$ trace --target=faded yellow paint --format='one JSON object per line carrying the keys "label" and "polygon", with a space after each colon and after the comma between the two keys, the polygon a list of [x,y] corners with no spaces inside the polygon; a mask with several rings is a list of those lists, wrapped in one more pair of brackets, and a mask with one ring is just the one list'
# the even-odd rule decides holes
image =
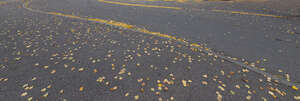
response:
{"label": "faded yellow paint", "polygon": [[[200,1],[198,0],[132,0],[135,1],[158,1],[171,2],[177,2],[182,3],[190,1]],[[201,0],[201,1],[202,1],[203,0]]]}
{"label": "faded yellow paint", "polygon": [[5,1],[0,1],[0,5],[3,5],[9,3]]}
{"label": "faded yellow paint", "polygon": [[0,1],[0,5],[4,5],[12,2],[18,2],[20,0],[10,0],[8,1]]}
{"label": "faded yellow paint", "polygon": [[[153,35],[159,37],[161,37],[174,40],[188,44],[188,42],[183,39],[175,37],[176,36],[170,36],[172,35],[165,34],[158,32],[153,32],[148,30],[144,28],[136,27],[138,26],[128,24],[121,22],[110,20],[101,19],[97,18],[88,18],[66,14],[55,12],[49,12],[37,10],[35,10],[29,7],[28,6],[30,2],[25,2],[23,6],[24,8],[33,12],[41,13],[51,15],[60,16],[68,18],[83,20],[95,22],[101,23],[117,27],[125,29],[132,30],[134,31],[143,33]],[[196,45],[199,46],[201,45]]]}
{"label": "faded yellow paint", "polygon": [[143,7],[156,8],[160,8],[173,9],[178,10],[183,9],[179,7],[175,7],[161,6],[151,5],[137,4],[126,3],[113,1],[99,0],[97,1],[101,2],[106,3],[119,5],[130,6]]}
{"label": "faded yellow paint", "polygon": [[278,18],[282,18],[283,16],[272,15],[270,14],[266,14],[254,13],[248,12],[234,11],[220,10],[213,10],[211,11],[217,12],[230,13],[234,14],[247,15],[260,16],[271,17]]}
{"label": "faded yellow paint", "polygon": [[[173,7],[159,6],[149,5],[135,4],[125,3],[112,1],[100,0],[99,0],[97,1],[107,3],[114,4],[128,6],[134,6],[145,7],[160,8],[166,8],[171,9],[182,10],[182,8],[178,7]],[[234,11],[218,10],[212,10],[210,11],[216,12],[229,13],[234,14],[247,15],[260,16],[271,17],[278,18],[282,18],[282,16],[273,15],[269,14],[264,14],[256,13],[246,12]],[[189,0],[142,0],[145,1],[169,1],[184,2],[185,2]],[[203,1],[201,0],[194,0],[197,1]]]}
{"label": "faded yellow paint", "polygon": [[[55,12],[49,12],[37,10],[31,9],[33,8],[28,7],[29,3],[30,2],[25,2],[27,3],[24,3],[23,7],[33,12],[41,13],[46,14],[58,16],[61,16],[69,18],[83,20],[95,22],[101,23],[117,27],[121,28],[135,31],[147,34],[153,35],[159,37],[165,38],[178,41],[178,42],[182,42],[190,46],[197,47],[203,49],[205,48],[201,45],[196,43],[190,43],[183,39],[175,37],[176,36],[171,36],[171,35],[158,32],[155,32],[147,30],[148,29],[138,27],[134,25],[127,24],[127,23],[110,20],[101,19],[97,18],[88,18],[66,14]],[[217,12],[231,13],[235,14],[250,15],[262,16],[273,17],[279,18],[283,16],[268,15],[266,14],[261,14],[245,12],[232,11],[218,10],[211,10]],[[105,1],[103,0],[98,0],[101,1]],[[209,49],[208,50],[209,52]]]}
{"label": "faded yellow paint", "polygon": [[[190,43],[183,39],[175,37],[176,36],[171,36],[171,35],[158,32],[155,32],[147,30],[148,29],[138,27],[134,25],[127,24],[127,23],[110,20],[101,19],[97,18],[88,18],[66,14],[55,12],[49,12],[37,10],[35,10],[29,7],[28,6],[30,2],[25,2],[23,6],[25,8],[33,12],[41,13],[50,15],[61,16],[69,18],[82,20],[96,22],[105,24],[117,27],[124,29],[132,30],[135,31],[160,37],[169,39],[184,43],[190,46],[197,47],[203,49],[205,48],[201,45],[196,43]],[[236,14],[249,15],[264,16],[280,18],[282,16],[269,15],[265,14],[261,14],[245,12],[230,11],[220,10],[213,10],[211,11],[218,12],[231,13]],[[207,49],[208,52],[211,49]],[[98,0],[101,1],[105,1],[103,0]]]}
{"label": "faded yellow paint", "polygon": [[269,0],[129,0],[132,1],[159,1],[170,2],[185,3],[194,3],[209,2],[232,2],[230,3],[235,2],[265,2]]}
{"label": "faded yellow paint", "polygon": [[[179,42],[183,42],[185,46],[186,45],[193,47],[191,48],[197,47],[200,49],[204,49],[205,53],[206,53],[210,56],[211,55],[215,55],[215,57],[221,57],[222,59],[226,59],[231,62],[236,60],[231,59],[228,57],[224,57],[226,56],[219,55],[213,52],[208,48],[196,43],[190,43],[184,40],[185,39],[177,38],[177,37],[162,33],[158,32],[153,32],[143,28],[137,27],[138,26],[128,24],[121,22],[110,20],[101,19],[97,18],[89,18],[77,16],[55,12],[50,12],[33,9],[29,7],[29,3],[32,1],[28,1],[23,4],[23,7],[28,10],[33,12],[51,15],[56,16],[60,16],[68,18],[76,19],[80,20],[91,21],[109,25],[135,31],[138,32],[155,36],[165,38]],[[214,10],[212,11],[219,12],[223,12],[228,13],[226,12],[237,14],[253,15],[275,17],[282,17],[280,16],[268,15],[264,14],[260,14],[244,12],[230,11],[218,10]],[[258,72],[258,73],[266,75],[271,75],[262,71],[263,72]],[[83,91],[84,89],[84,87],[82,85],[79,89],[79,91]],[[296,86],[292,86],[292,89],[297,90],[298,90],[298,87]],[[239,65],[241,64],[238,62],[232,62]],[[136,94],[135,99],[138,99],[138,95],[137,96]],[[246,68],[250,68],[251,67],[246,67],[242,65],[242,66]],[[186,81],[183,81],[184,85],[185,85]],[[26,96],[26,94],[24,94],[22,95]],[[270,93],[273,94],[273,92]],[[287,85],[289,85],[288,83]]]}

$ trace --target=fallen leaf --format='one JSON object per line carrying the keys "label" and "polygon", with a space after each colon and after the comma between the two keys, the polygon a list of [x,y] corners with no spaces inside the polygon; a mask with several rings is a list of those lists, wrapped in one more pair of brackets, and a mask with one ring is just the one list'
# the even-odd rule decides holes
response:
{"label": "fallen leaf", "polygon": [[110,91],[114,91],[118,89],[118,88],[119,87],[115,86],[111,88],[110,87]]}
{"label": "fallen leaf", "polygon": [[34,98],[32,97],[30,97],[26,100],[29,101],[30,101]]}
{"label": "fallen leaf", "polygon": [[45,92],[46,90],[46,88],[44,88],[40,90],[42,91],[40,92]]}
{"label": "fallen leaf", "polygon": [[98,79],[96,81],[100,83],[104,81],[105,77],[98,77]]}
{"label": "fallen leaf", "polygon": [[78,71],[81,72],[85,69],[83,68],[79,68]]}
{"label": "fallen leaf", "polygon": [[136,100],[140,99],[139,98],[139,95],[135,95],[134,98]]}
{"label": "fallen leaf", "polygon": [[246,98],[247,100],[251,100],[251,96],[248,95]]}
{"label": "fallen leaf", "polygon": [[218,87],[221,91],[225,91],[225,90],[222,86],[218,86]]}
{"label": "fallen leaf", "polygon": [[273,98],[277,98],[277,97],[272,91],[268,91],[268,92]]}
{"label": "fallen leaf", "polygon": [[222,94],[221,96],[220,92],[217,91],[216,93],[217,95],[217,101],[222,101]]}
{"label": "fallen leaf", "polygon": [[48,92],[46,92],[43,96],[43,97],[47,97],[48,96]]}
{"label": "fallen leaf", "polygon": [[297,91],[299,89],[297,87],[293,85],[292,88],[293,89]]}
{"label": "fallen leaf", "polygon": [[204,85],[207,85],[209,83],[206,81],[202,81],[203,86]]}
{"label": "fallen leaf", "polygon": [[82,85],[79,89],[79,91],[83,91],[84,89],[84,87]]}
{"label": "fallen leaf", "polygon": [[182,83],[185,88],[187,85],[187,81],[186,80],[182,80]]}
{"label": "fallen leaf", "polygon": [[129,96],[129,93],[126,93],[125,95],[126,97]]}
{"label": "fallen leaf", "polygon": [[294,96],[295,101],[296,100],[300,100],[300,96]]}
{"label": "fallen leaf", "polygon": [[25,92],[21,94],[21,96],[25,96],[29,93]]}
{"label": "fallen leaf", "polygon": [[170,100],[174,100],[174,97],[172,96],[171,95]]}

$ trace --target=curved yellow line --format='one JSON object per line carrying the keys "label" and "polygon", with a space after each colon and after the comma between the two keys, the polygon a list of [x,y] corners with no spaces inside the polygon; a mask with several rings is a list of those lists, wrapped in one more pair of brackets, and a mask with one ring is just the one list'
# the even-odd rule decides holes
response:
{"label": "curved yellow line", "polygon": [[0,1],[0,5],[3,5],[9,3],[6,1]]}
{"label": "curved yellow line", "polygon": [[174,7],[162,6],[150,5],[136,4],[125,3],[112,1],[100,0],[97,1],[100,2],[106,3],[119,5],[130,6],[142,7],[157,8],[162,8],[171,9],[180,10],[183,8],[178,7]]}
{"label": "curved yellow line", "polygon": [[[163,8],[172,9],[181,10],[183,9],[179,7],[175,7],[159,6],[151,5],[135,4],[125,3],[112,1],[102,0],[97,0],[100,2],[106,3],[119,5],[130,6],[146,7],[157,8]],[[260,16],[268,17],[281,18],[284,16],[280,16],[268,14],[263,14],[257,13],[247,12],[235,11],[219,10],[210,10],[214,12],[227,13],[236,14],[245,15]]]}
{"label": "curved yellow line", "polygon": [[[173,9],[180,10],[183,9],[179,7],[175,7],[159,6],[151,5],[135,4],[126,3],[111,1],[101,0],[97,0],[100,2],[114,4],[128,6],[133,6],[144,7],[159,8],[164,8]],[[210,10],[214,12],[227,13],[236,14],[245,15],[260,16],[269,17],[280,18],[284,17],[282,16],[267,14],[256,13],[248,12],[234,11],[220,10]]]}
{"label": "curved yellow line", "polygon": [[[182,3],[190,1],[188,0],[130,0],[133,1],[151,1],[149,2],[154,1],[158,1],[171,2],[177,2]],[[193,0],[196,2],[197,2],[197,0]],[[198,0],[198,2],[200,1],[202,0]]]}
{"label": "curved yellow line", "polygon": [[193,50],[207,53],[209,56],[213,56],[216,58],[220,57],[219,58],[227,60],[231,62],[239,65],[243,67],[244,68],[250,69],[260,74],[265,75],[274,79],[281,80],[281,84],[282,83],[289,86],[292,85],[292,88],[295,90],[299,88],[300,88],[299,85],[297,85],[288,81],[282,81],[282,80],[277,78],[277,77],[272,76],[272,75],[265,72],[249,66],[243,63],[241,63],[239,62],[219,54],[215,53],[210,49],[201,45],[200,44],[187,42],[186,40],[173,36],[166,34],[158,32],[153,32],[146,29],[137,27],[134,25],[127,24],[122,22],[119,22],[111,20],[107,20],[96,18],[86,18],[78,16],[70,15],[71,14],[66,14],[55,12],[48,12],[39,10],[35,10],[29,7],[29,3],[32,1],[30,0],[30,2],[28,1],[23,4],[23,7],[28,10],[34,12],[46,14],[51,15],[60,16],[68,18],[76,19],[80,20],[91,21],[113,26],[126,29],[131,30],[138,32],[155,36],[159,37],[173,40],[179,42],[183,43],[185,45],[190,46]]}
{"label": "curved yellow line", "polygon": [[[28,7],[30,2],[31,2],[32,1],[28,2],[25,2],[23,6],[24,8],[33,12],[41,13],[51,15],[60,16],[75,19],[83,20],[87,21],[91,21],[96,22],[113,26],[125,29],[133,30],[139,32],[152,35],[169,39],[176,40],[176,41],[184,43],[190,46],[201,48],[207,51],[211,51],[210,49],[206,48],[201,45],[193,43],[190,43],[183,39],[177,37],[162,33],[158,32],[153,32],[148,30],[144,28],[140,28],[134,25],[127,24],[123,22],[114,21],[112,20],[108,20],[96,18],[88,18],[66,14],[55,12],[47,12],[33,9],[29,7]],[[244,12],[236,12],[220,10],[214,10],[212,11],[219,12],[223,12],[228,13],[228,12],[240,14],[255,15],[263,16],[276,17],[280,17],[282,16],[278,16],[270,15],[260,14]],[[101,1],[105,1],[103,0],[98,0]]]}
{"label": "curved yellow line", "polygon": [[[29,7],[30,2],[25,2],[23,5],[24,8],[30,11],[40,13],[51,15],[60,16],[75,19],[83,20],[87,21],[91,21],[96,22],[113,26],[125,29],[133,30],[134,31],[143,33],[152,35],[169,39],[171,39],[184,43],[188,44],[188,42],[183,39],[174,37],[167,34],[165,34],[158,32],[153,32],[146,29],[137,27],[138,26],[128,24],[121,22],[110,20],[101,19],[97,18],[88,18],[66,14],[55,12],[49,12],[33,9]],[[195,45],[194,43],[193,45]],[[199,44],[198,46],[200,46]]]}
{"label": "curved yellow line", "polygon": [[11,0],[9,1],[0,1],[0,5],[3,5],[14,2],[18,2],[20,0]]}

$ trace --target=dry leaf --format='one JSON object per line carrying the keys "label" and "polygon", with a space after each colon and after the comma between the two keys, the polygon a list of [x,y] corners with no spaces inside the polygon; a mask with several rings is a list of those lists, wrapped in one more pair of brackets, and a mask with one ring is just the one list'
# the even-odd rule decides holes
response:
{"label": "dry leaf", "polygon": [[84,87],[82,85],[79,89],[79,91],[83,91],[84,89]]}
{"label": "dry leaf", "polygon": [[118,89],[118,88],[119,87],[115,86],[111,88],[110,87],[110,91],[114,91]]}
{"label": "dry leaf", "polygon": [[139,99],[139,95],[137,95],[133,97],[135,98],[133,99],[138,100]]}
{"label": "dry leaf", "polygon": [[296,100],[300,100],[300,96],[294,96],[295,101]]}
{"label": "dry leaf", "polygon": [[187,85],[187,81],[186,80],[182,80],[182,83],[185,88]]}
{"label": "dry leaf", "polygon": [[29,93],[25,92],[21,94],[21,96],[25,96]]}

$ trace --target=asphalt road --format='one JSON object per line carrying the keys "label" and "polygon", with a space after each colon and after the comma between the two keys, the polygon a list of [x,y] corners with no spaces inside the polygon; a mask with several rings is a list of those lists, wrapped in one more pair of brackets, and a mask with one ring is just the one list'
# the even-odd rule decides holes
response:
{"label": "asphalt road", "polygon": [[299,45],[300,33],[299,6],[300,2],[296,0],[286,1],[280,5],[284,1],[270,0],[263,2],[257,0],[250,2],[213,1],[160,0],[54,0],[24,0],[20,1],[10,0],[0,0],[0,101],[7,101],[128,101],[174,101],[287,101],[300,100],[299,84],[300,80],[299,68],[300,52]]}

